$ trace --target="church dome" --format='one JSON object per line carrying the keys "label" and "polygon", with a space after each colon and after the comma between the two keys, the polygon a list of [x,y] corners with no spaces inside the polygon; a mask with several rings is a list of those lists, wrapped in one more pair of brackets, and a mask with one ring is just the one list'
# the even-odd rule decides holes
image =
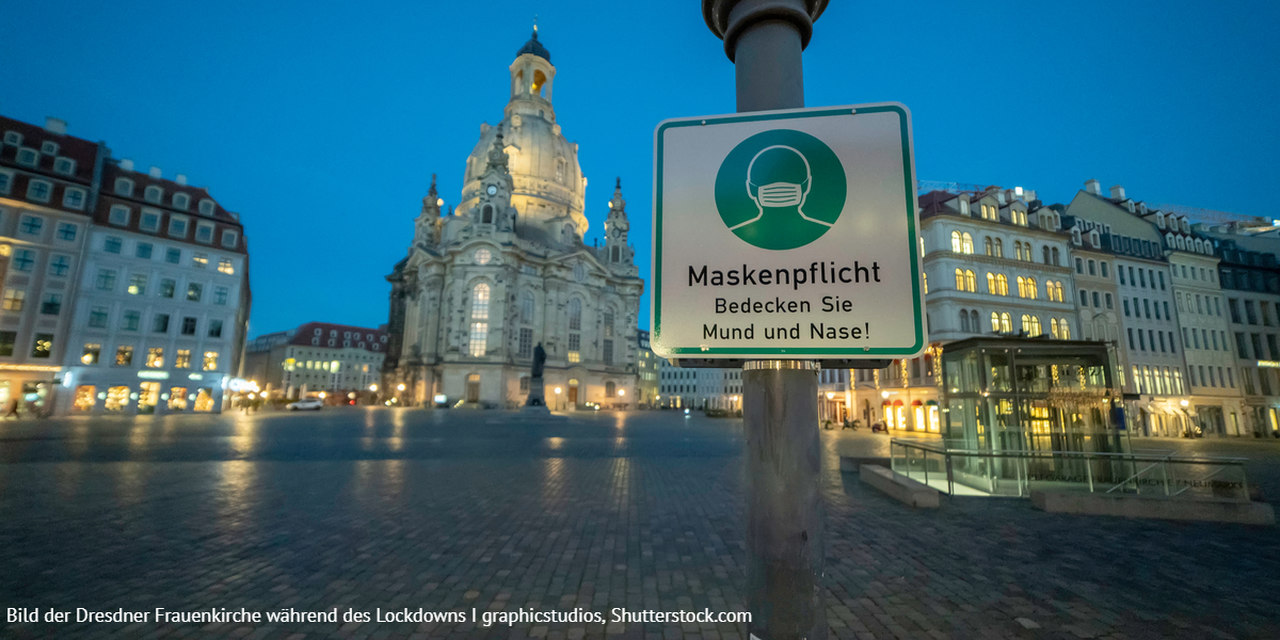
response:
{"label": "church dome", "polygon": [[531,37],[516,54],[517,57],[524,54],[532,54],[540,57],[550,62],[551,60],[549,51],[539,42],[537,32],[535,28]]}
{"label": "church dome", "polygon": [[551,91],[556,72],[547,55],[528,51],[532,44],[545,54],[545,48],[537,41],[536,32],[510,67],[512,92],[501,122],[496,126],[482,125],[480,138],[467,160],[462,197],[458,213],[464,213],[477,203],[483,187],[480,181],[488,163],[489,153],[500,129],[513,185],[512,202],[522,223],[557,224],[552,237],[557,237],[566,216],[573,221],[580,239],[588,227],[584,211],[585,178],[579,165],[577,144],[568,141],[561,132],[551,101]]}

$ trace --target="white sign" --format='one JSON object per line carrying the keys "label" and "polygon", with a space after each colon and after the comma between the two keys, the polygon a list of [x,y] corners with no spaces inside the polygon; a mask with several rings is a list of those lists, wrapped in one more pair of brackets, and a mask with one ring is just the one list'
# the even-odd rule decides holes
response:
{"label": "white sign", "polygon": [[666,120],[655,131],[655,205],[651,349],[668,358],[856,358],[913,357],[926,348],[919,236],[909,111],[901,104],[887,103]]}

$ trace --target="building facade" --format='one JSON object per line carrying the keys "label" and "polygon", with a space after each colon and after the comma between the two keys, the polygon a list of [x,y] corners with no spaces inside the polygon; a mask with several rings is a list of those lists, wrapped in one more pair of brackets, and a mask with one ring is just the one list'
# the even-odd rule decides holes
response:
{"label": "building facade", "polygon": [[268,397],[295,400],[302,397],[316,397],[322,391],[326,399],[338,403],[362,399],[367,402],[376,397],[397,397],[397,389],[378,389],[389,337],[383,327],[377,329],[318,322],[310,322],[290,330],[258,336],[246,346],[244,377],[256,382]]}
{"label": "building facade", "polygon": [[1220,259],[1218,281],[1222,291],[1232,350],[1235,356],[1236,374],[1244,405],[1243,432],[1257,436],[1280,437],[1280,308],[1280,236],[1274,227],[1252,232],[1239,226],[1221,225],[1213,227],[1200,226],[1198,230],[1214,240],[1215,249]]}
{"label": "building facade", "polygon": [[50,117],[42,127],[0,116],[0,336],[0,409],[16,404],[27,411],[46,413],[52,409],[62,377],[62,364],[67,353],[81,262],[89,232],[97,172],[106,153],[99,145],[67,134],[66,123]]}
{"label": "building facade", "polygon": [[620,180],[616,183],[604,223],[605,245],[588,247],[582,240],[588,226],[585,198],[586,180],[578,166],[577,145],[564,138],[551,101],[557,71],[535,32],[510,65],[510,99],[498,126],[482,125],[480,139],[466,162],[465,181],[457,210],[445,213],[434,180],[420,212],[409,252],[388,277],[392,287],[389,309],[389,349],[384,365],[383,388],[406,387],[404,403],[418,406],[441,394],[449,404],[477,407],[517,407],[528,397],[533,350],[541,344],[546,354],[543,379],[547,401],[573,408],[590,404],[608,407],[631,403],[626,393],[636,388],[638,347],[635,332],[643,283],[636,267]]}
{"label": "building facade", "polygon": [[79,276],[79,289],[64,363],[63,386],[70,391],[57,401],[58,413],[121,413],[220,412],[229,380],[238,373],[247,328],[248,254],[243,228],[237,215],[224,209],[204,188],[189,185],[184,175],[166,180],[158,168],[137,172],[129,160],[107,160]]}
{"label": "building facade", "polygon": [[659,405],[664,408],[686,408],[700,410],[720,410],[735,412],[742,409],[742,370],[734,368],[691,368],[674,366],[667,359],[659,359],[659,378],[660,382]]}
{"label": "building facade", "polygon": [[939,357],[949,342],[980,336],[1041,337],[1066,340],[1079,337],[1079,321],[1075,307],[1075,288],[1069,263],[1070,236],[1062,231],[1060,209],[1043,206],[1032,190],[989,188],[973,190],[932,191],[919,197],[926,308],[931,344],[919,358],[895,360],[883,370],[857,369],[851,372],[852,399],[847,403],[852,417],[865,425],[881,421],[893,431],[941,432]]}
{"label": "building facade", "polygon": [[634,398],[637,408],[652,408],[657,405],[660,392],[660,363],[662,359],[652,352],[650,345],[650,332],[645,330],[637,330],[637,386]]}

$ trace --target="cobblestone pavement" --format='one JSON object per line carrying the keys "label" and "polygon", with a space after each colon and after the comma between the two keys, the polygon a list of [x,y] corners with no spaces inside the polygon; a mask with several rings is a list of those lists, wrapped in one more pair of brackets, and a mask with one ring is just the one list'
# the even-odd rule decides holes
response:
{"label": "cobblestone pavement", "polygon": [[[742,608],[744,566],[741,423],[659,413],[585,415],[558,422],[513,424],[501,412],[431,412],[385,409],[336,409],[314,414],[260,414],[254,416],[72,419],[0,424],[0,608],[123,610],[294,609],[471,611],[648,609],[734,611]],[[823,432],[826,460],[823,479],[828,511],[827,606],[833,638],[1280,638],[1280,534],[1273,528],[1069,516],[1037,512],[1022,500],[951,498],[934,511],[914,511],[837,472],[837,448],[875,453],[889,438],[860,432]],[[463,623],[66,624],[6,623],[0,637],[465,638],[740,638],[744,624],[523,624],[486,626]],[[1280,444],[1268,441],[1206,441],[1149,441],[1204,453],[1251,456],[1250,476],[1271,497],[1280,496]]]}

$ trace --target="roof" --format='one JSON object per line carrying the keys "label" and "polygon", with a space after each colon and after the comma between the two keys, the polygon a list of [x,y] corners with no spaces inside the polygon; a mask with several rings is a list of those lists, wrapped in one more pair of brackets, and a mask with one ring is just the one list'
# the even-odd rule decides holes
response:
{"label": "roof", "polygon": [[[350,340],[350,348],[360,348],[362,342],[365,350],[377,353],[385,353],[385,346],[387,342],[387,331],[382,328],[371,328],[323,322],[309,322],[292,331],[291,345],[331,348],[342,348],[344,340]],[[312,344],[314,338],[320,338],[320,344]],[[327,344],[330,339],[335,341],[334,345]],[[348,338],[347,333],[353,334]]]}
{"label": "roof", "polygon": [[[191,205],[189,210],[179,212],[198,217],[209,218],[241,227],[238,217],[221,206],[205,188],[181,184],[175,181],[152,176],[148,173],[123,168],[117,161],[108,161],[104,169],[102,181],[102,194],[120,200],[127,200],[139,205],[156,206],[171,209],[172,197],[174,193],[184,193],[189,196]],[[117,178],[127,178],[135,184],[131,196],[118,195],[115,191],[115,182]],[[155,185],[163,190],[163,200],[159,203],[150,203],[145,200],[146,187]],[[208,199],[214,203],[213,215],[199,214],[198,202]]]}
{"label": "roof", "polygon": [[538,41],[538,36],[536,27],[530,39],[525,43],[517,53],[517,57],[526,54],[530,54],[544,58],[547,62],[551,62],[550,52]]}
{"label": "roof", "polygon": [[[42,127],[6,117],[0,115],[0,142],[4,141],[2,133],[12,131],[22,136],[21,145],[2,144],[0,151],[0,164],[16,167],[59,179],[89,185],[92,181],[99,144],[66,134],[54,132]],[[36,167],[23,167],[15,163],[19,146],[36,150],[40,154]],[[54,163],[57,157],[69,158],[75,161],[74,172],[68,176],[54,172]],[[55,142],[58,147],[57,153],[52,155],[41,152],[43,142]]]}

